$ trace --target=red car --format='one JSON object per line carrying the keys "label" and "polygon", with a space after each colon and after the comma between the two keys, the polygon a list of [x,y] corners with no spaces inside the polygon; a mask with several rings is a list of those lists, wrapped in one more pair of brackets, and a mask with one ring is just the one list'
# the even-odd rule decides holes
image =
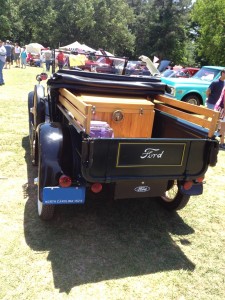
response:
{"label": "red car", "polygon": [[103,57],[99,57],[96,61],[92,60],[87,60],[83,66],[79,66],[82,70],[86,71],[102,73],[107,73],[118,74],[122,73],[125,62],[125,58],[109,57],[101,56]]}

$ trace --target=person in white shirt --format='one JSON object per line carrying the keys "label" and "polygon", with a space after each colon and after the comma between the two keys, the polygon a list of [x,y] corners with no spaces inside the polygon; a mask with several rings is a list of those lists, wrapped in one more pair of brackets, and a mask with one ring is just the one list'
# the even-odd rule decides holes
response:
{"label": "person in white shirt", "polygon": [[15,55],[14,53],[14,58],[16,63],[16,67],[20,67],[20,57],[21,49],[18,44],[17,42],[15,45],[14,51]]}
{"label": "person in white shirt", "polygon": [[48,46],[48,50],[44,52],[45,61],[46,65],[46,71],[50,71],[50,67],[52,58],[52,52]]}
{"label": "person in white shirt", "polygon": [[0,39],[0,86],[4,85],[5,84],[3,76],[3,68],[5,64],[6,58],[6,50],[4,46],[2,41]]}

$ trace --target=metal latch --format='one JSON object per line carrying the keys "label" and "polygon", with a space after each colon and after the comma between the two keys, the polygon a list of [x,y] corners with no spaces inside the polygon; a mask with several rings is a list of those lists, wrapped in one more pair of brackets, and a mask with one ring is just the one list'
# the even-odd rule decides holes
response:
{"label": "metal latch", "polygon": [[142,115],[144,114],[144,112],[143,108],[140,108],[139,114]]}
{"label": "metal latch", "polygon": [[96,106],[92,106],[92,110],[91,108],[92,114],[96,114]]}

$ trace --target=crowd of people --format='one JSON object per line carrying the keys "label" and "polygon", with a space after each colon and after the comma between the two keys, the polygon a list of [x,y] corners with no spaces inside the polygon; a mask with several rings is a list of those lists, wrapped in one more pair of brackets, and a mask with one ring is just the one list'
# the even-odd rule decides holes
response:
{"label": "crowd of people", "polygon": [[10,42],[9,40],[4,41],[6,42],[1,41],[1,47],[2,51],[1,58],[2,63],[4,63],[3,67],[0,66],[1,73],[1,77],[0,84],[5,84],[2,75],[2,69],[9,69],[13,66],[19,68],[25,69],[27,67],[25,66],[45,67],[47,72],[50,71],[50,68],[53,62],[53,55],[55,58],[55,67],[61,69],[67,65],[68,68],[78,66],[84,56],[87,59],[86,55],[73,52],[69,53],[60,50],[56,50],[54,56],[50,47],[45,48],[41,49],[37,53],[29,52],[27,46],[21,46],[17,43]]}
{"label": "crowd of people", "polygon": [[[3,76],[3,69],[11,69],[12,67],[24,69],[28,66],[45,67],[47,72],[50,71],[50,67],[52,64],[53,57],[52,56],[52,51],[50,47],[43,49],[41,49],[40,53],[36,53],[28,52],[26,46],[21,46],[17,43],[10,42],[9,40],[4,41],[0,40],[0,86],[4,85],[5,83]],[[61,68],[63,67],[63,61],[65,58],[63,54],[59,53],[57,56],[58,61],[59,59],[58,67]]]}
{"label": "crowd of people", "polygon": [[[23,58],[23,54],[21,57],[22,52],[25,52],[25,47],[20,47],[18,43],[14,43],[8,40],[4,41],[6,42],[0,41],[1,49],[1,56],[3,56],[4,56],[4,58],[2,57],[2,61],[4,60],[4,69],[10,69],[13,65],[15,61],[16,67],[20,67],[22,56]],[[6,54],[3,54],[4,53]]]}
{"label": "crowd of people", "polygon": [[46,71],[50,71],[50,66],[52,59],[52,52],[49,47],[45,49],[39,53],[32,53],[27,51],[26,46],[21,46],[17,43],[9,42],[11,41],[7,40],[4,42],[0,40],[0,62],[1,60],[0,67],[0,85],[3,85],[4,83],[3,75],[2,70],[5,69],[9,69],[13,66],[17,68],[21,68],[25,70],[26,66],[36,66],[41,67],[44,62],[46,66]]}

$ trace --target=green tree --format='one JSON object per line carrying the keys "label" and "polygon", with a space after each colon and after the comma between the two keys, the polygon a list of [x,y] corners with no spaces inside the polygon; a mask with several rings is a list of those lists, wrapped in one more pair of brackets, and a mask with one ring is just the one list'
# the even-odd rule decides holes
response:
{"label": "green tree", "polygon": [[88,0],[84,1],[80,0],[63,0],[59,1],[57,0],[53,0],[52,10],[56,13],[55,18],[55,24],[53,29],[51,33],[51,38],[52,42],[56,47],[68,44],[77,40],[80,42],[84,42],[83,33],[88,32],[91,27],[94,26],[95,22],[93,18],[94,12],[93,0]]}
{"label": "green tree", "polygon": [[78,40],[79,42],[84,43],[96,49],[103,48],[118,55],[125,55],[131,58],[136,58],[143,54],[152,57],[154,54],[160,58],[167,58],[172,60],[177,63],[187,63],[193,60],[191,52],[195,44],[189,41],[189,37],[188,16],[189,16],[191,0],[76,0],[0,0],[2,18],[1,29],[1,38],[9,38],[22,44],[27,44],[31,42],[39,42],[45,46],[58,47]]}
{"label": "green tree", "polygon": [[32,0],[20,0],[17,7],[18,11],[18,17],[20,17],[15,20],[15,24],[17,20],[18,23],[14,30],[17,34],[17,38],[21,43],[25,44],[33,42],[37,42],[48,46],[51,39],[50,36],[50,32],[52,31],[55,21],[55,13],[52,8],[52,0],[38,0],[40,1]]}
{"label": "green tree", "polygon": [[136,55],[144,54],[150,56],[155,55],[160,58],[167,58],[176,61],[176,63],[183,63],[187,58],[184,59],[184,50],[186,49],[187,37],[187,32],[188,18],[191,7],[191,0],[148,0],[144,1],[132,0],[134,1],[129,0],[130,5],[134,6],[134,10],[138,13],[134,30],[136,38]]}
{"label": "green tree", "polygon": [[124,54],[126,50],[133,51],[135,39],[129,28],[135,18],[132,10],[128,5],[125,0],[85,0],[87,1],[79,0],[62,0],[59,2],[58,0],[54,0],[54,10],[57,11],[56,23],[57,25],[54,32],[54,40],[61,44],[66,44],[77,40],[82,43],[89,45],[94,48],[104,48],[109,51],[114,52],[119,55]]}
{"label": "green tree", "polygon": [[11,35],[11,30],[10,13],[11,9],[10,8],[10,0],[0,0],[0,18],[1,22],[0,31],[0,38],[4,40],[7,39],[9,39]]}
{"label": "green tree", "polygon": [[135,36],[131,31],[130,27],[134,21],[134,17],[133,10],[127,5],[126,1],[116,0],[95,0],[95,11],[94,15],[95,25],[91,29],[91,34],[89,38],[90,42],[97,48],[101,47],[106,49],[111,52],[113,52],[118,55],[124,55],[127,53],[132,53],[134,49],[135,40]]}
{"label": "green tree", "polygon": [[130,27],[134,20],[133,10],[129,6],[125,0],[46,0],[0,0],[3,4],[5,20],[4,25],[4,33],[3,37],[8,35],[12,36],[12,40],[20,42],[20,44],[27,44],[31,42],[39,42],[45,46],[58,47],[72,42],[76,40],[82,43],[89,45],[94,48],[104,48],[109,51],[114,52],[119,55],[123,55],[126,52],[132,52],[134,48],[135,36],[131,31]]}
{"label": "green tree", "polygon": [[225,37],[225,4],[224,0],[216,0],[212,1],[208,0],[197,0],[193,7],[192,13],[191,15],[194,26],[195,40],[198,58],[205,63],[216,65],[220,65],[225,66],[225,57],[224,53]]}

